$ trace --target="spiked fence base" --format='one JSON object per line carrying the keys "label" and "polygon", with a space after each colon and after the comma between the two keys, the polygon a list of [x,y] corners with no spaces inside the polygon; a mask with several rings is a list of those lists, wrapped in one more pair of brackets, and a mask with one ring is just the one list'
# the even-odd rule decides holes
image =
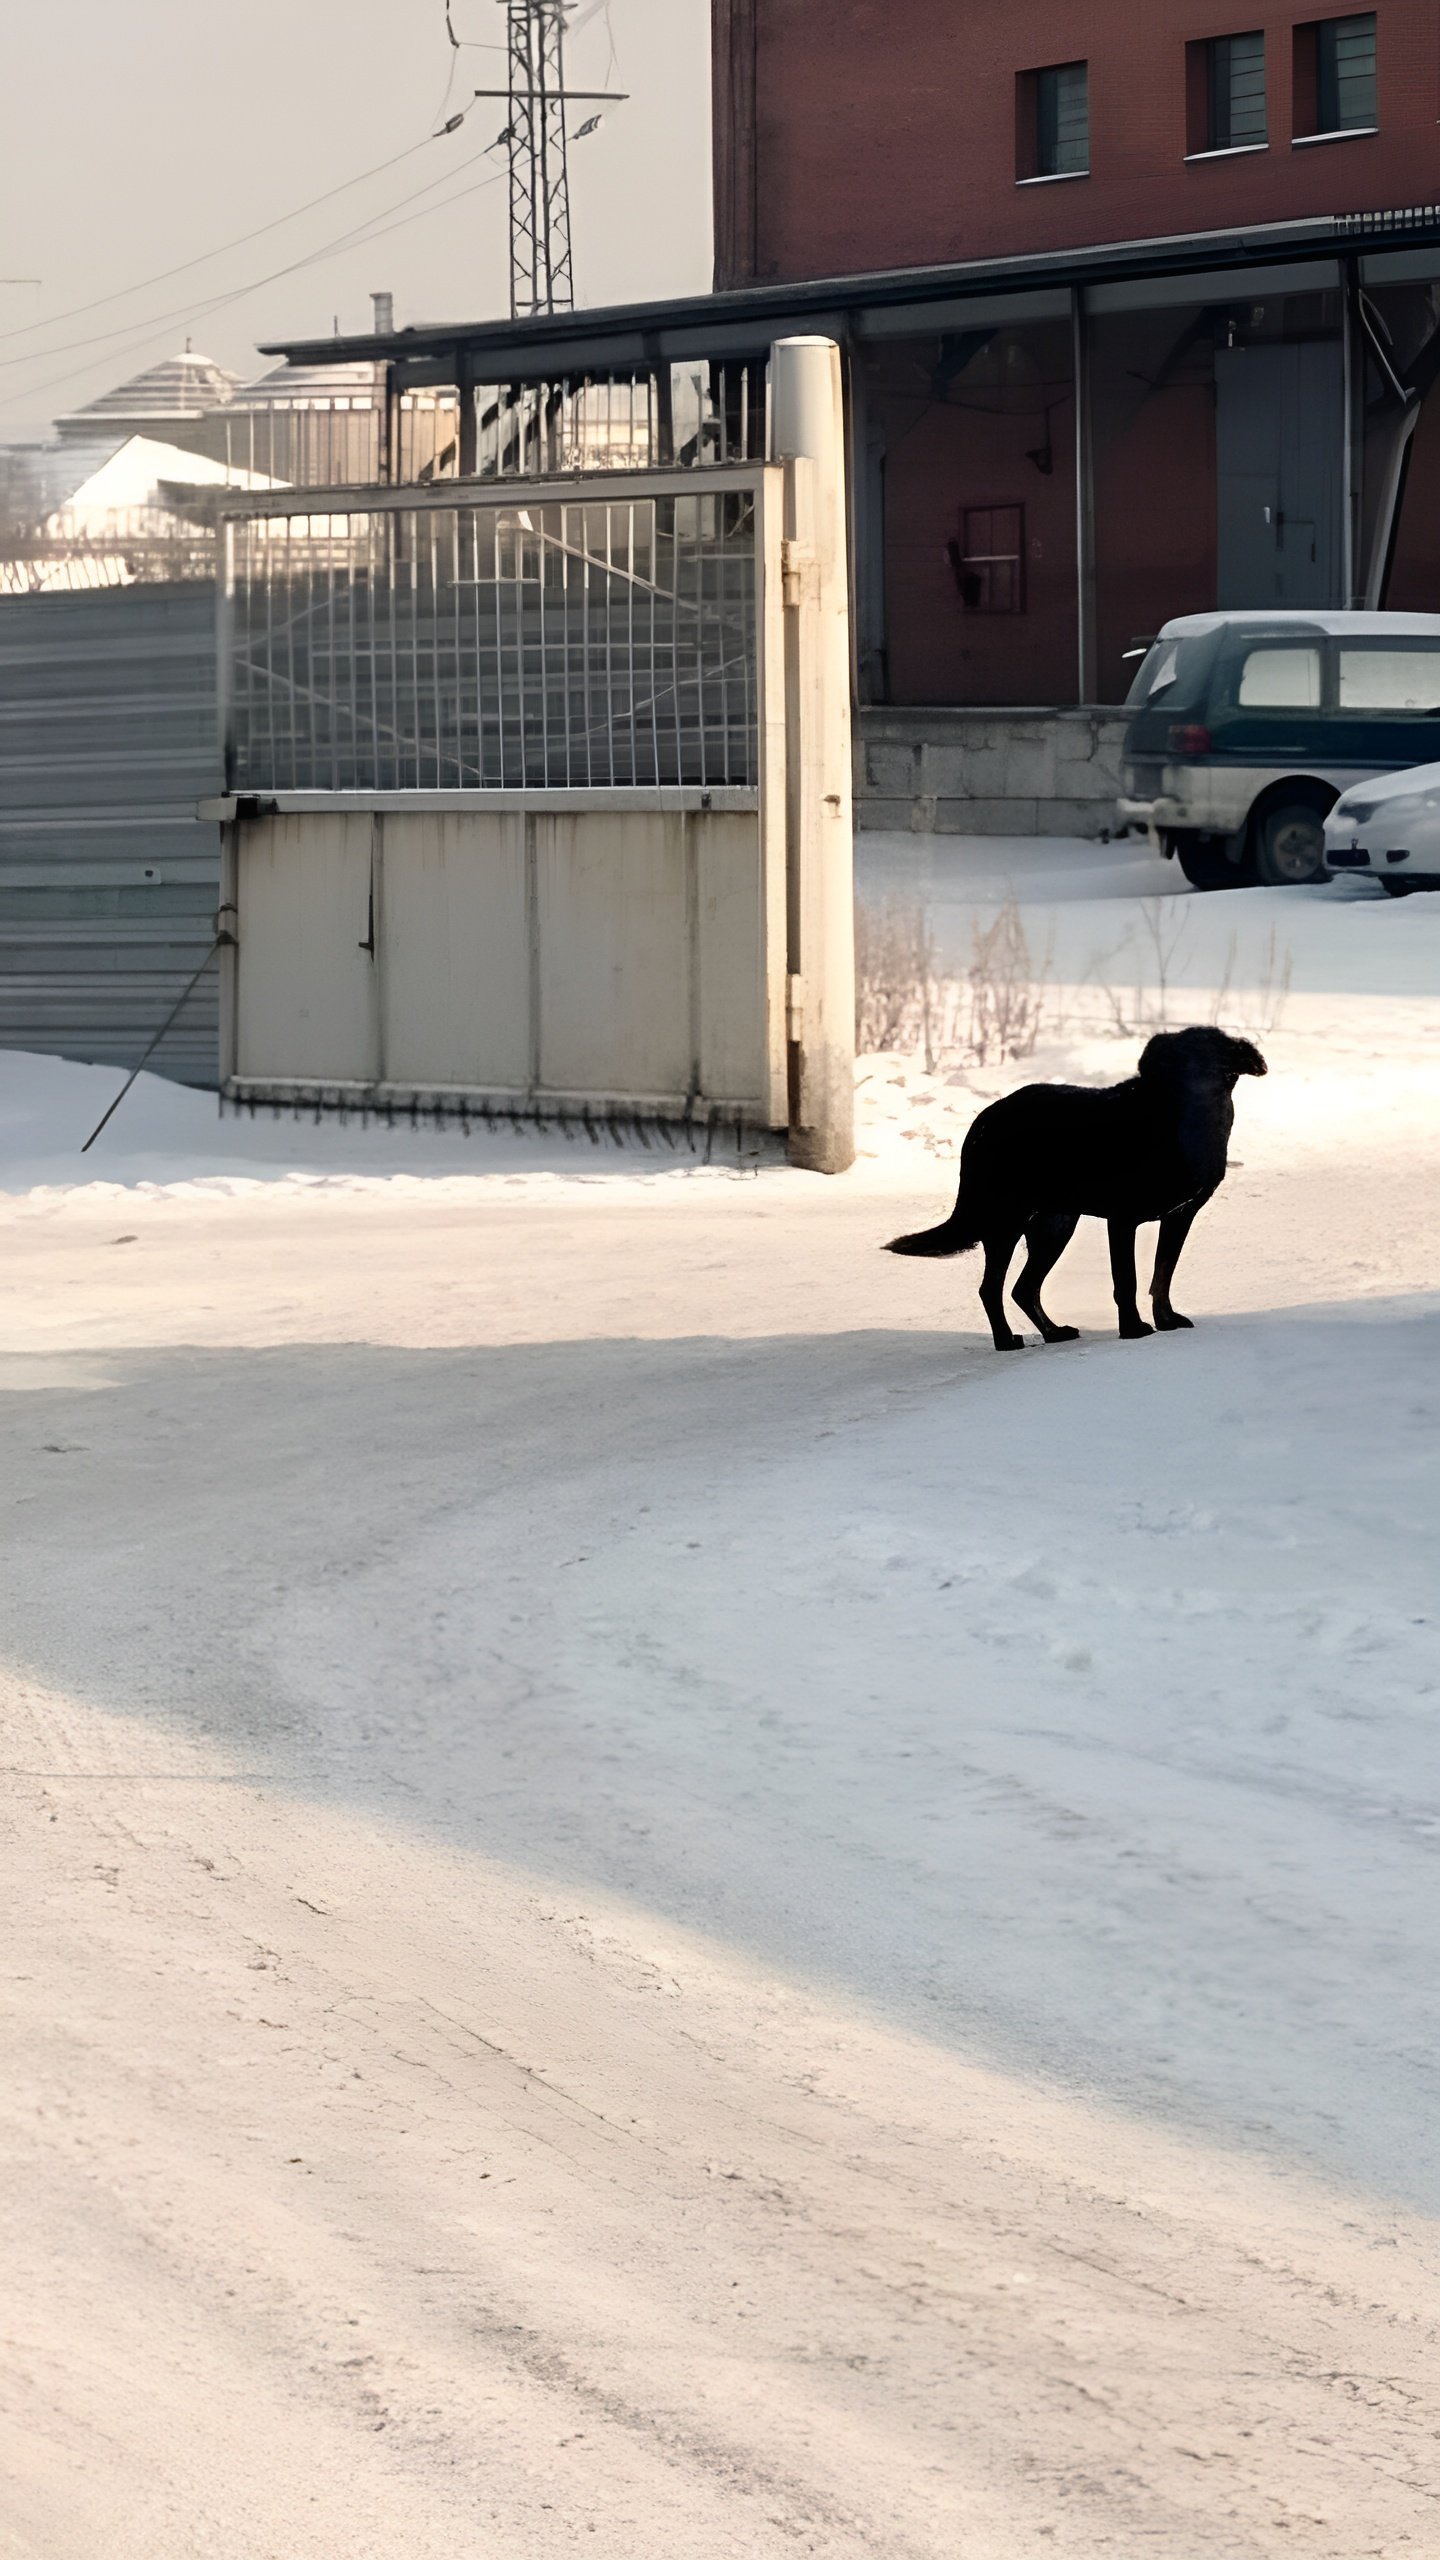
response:
{"label": "spiked fence base", "polygon": [[587,1139],[594,1145],[636,1146],[647,1151],[686,1152],[709,1164],[721,1156],[748,1163],[784,1161],[784,1135],[761,1125],[744,1105],[700,1103],[678,1105],[621,1098],[501,1095],[439,1089],[411,1089],[231,1079],[220,1092],[221,1116],[288,1118],[344,1126],[458,1129],[462,1133],[557,1131],[569,1141]]}

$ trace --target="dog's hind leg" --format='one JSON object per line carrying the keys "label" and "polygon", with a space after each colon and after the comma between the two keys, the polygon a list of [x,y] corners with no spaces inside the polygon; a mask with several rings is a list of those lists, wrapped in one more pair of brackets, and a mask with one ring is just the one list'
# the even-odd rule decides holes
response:
{"label": "dog's hind leg", "polygon": [[1011,1329],[1006,1318],[1004,1305],[1005,1283],[1016,1246],[1023,1231],[1021,1220],[1017,1217],[1004,1225],[989,1228],[983,1238],[985,1258],[979,1293],[982,1305],[990,1322],[995,1347],[1002,1350],[1023,1347],[1023,1337]]}
{"label": "dog's hind leg", "polygon": [[1191,1329],[1191,1320],[1175,1311],[1170,1301],[1170,1290],[1180,1255],[1195,1217],[1212,1193],[1207,1192],[1167,1214],[1160,1223],[1150,1292],[1155,1325],[1160,1330]]}
{"label": "dog's hind leg", "polygon": [[1122,1339],[1139,1338],[1151,1334],[1154,1328],[1142,1320],[1138,1312],[1135,1254],[1137,1221],[1112,1218],[1108,1223],[1109,1244],[1113,1291],[1119,1319],[1119,1332]]}
{"label": "dog's hind leg", "polygon": [[1054,1324],[1042,1306],[1040,1295],[1042,1285],[1074,1234],[1079,1217],[1062,1212],[1034,1219],[1025,1231],[1027,1260],[1011,1292],[1012,1299],[1037,1327],[1043,1342],[1050,1344],[1078,1339],[1078,1328]]}

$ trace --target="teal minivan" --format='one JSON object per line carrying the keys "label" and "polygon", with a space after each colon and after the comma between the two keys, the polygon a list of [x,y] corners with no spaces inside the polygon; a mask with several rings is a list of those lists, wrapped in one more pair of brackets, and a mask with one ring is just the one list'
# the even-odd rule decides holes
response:
{"label": "teal minivan", "polygon": [[1440,614],[1275,610],[1191,615],[1172,620],[1146,651],[1129,694],[1119,823],[1141,824],[1196,888],[1299,884],[1326,878],[1325,821],[1340,793],[1361,780],[1440,759]]}

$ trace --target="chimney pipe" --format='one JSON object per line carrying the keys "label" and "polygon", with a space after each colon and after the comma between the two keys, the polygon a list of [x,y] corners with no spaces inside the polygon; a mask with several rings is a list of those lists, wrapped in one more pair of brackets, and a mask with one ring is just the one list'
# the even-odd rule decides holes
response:
{"label": "chimney pipe", "polygon": [[394,332],[394,299],[392,291],[380,291],[371,293],[373,312],[373,330],[376,335],[387,335]]}

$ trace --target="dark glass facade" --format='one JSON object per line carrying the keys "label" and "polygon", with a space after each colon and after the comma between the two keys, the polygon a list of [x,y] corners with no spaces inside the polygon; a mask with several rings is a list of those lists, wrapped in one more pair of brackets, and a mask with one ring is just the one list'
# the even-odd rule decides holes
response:
{"label": "dark glass facade", "polygon": [[1036,293],[1033,321],[1016,295],[993,323],[981,303],[955,306],[953,326],[913,336],[878,335],[893,324],[878,312],[852,359],[857,401],[856,528],[862,695],[895,704],[1029,706],[1122,701],[1137,650],[1172,616],[1196,610],[1386,603],[1398,609],[1440,609],[1440,252],[1407,251],[1370,259],[1096,286],[1075,297]]}

